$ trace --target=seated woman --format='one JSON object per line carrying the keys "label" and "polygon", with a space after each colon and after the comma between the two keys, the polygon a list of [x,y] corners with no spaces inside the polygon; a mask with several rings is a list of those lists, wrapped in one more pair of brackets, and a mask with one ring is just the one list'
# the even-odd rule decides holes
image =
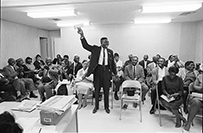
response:
{"label": "seated woman", "polygon": [[[93,75],[88,76],[90,77],[85,77],[84,79],[84,76],[86,73],[88,69],[89,64],[87,60],[84,60],[82,63],[83,68],[78,71],[76,77],[75,81],[76,87],[75,85],[79,101],[79,107],[77,108],[81,109],[82,107],[86,107],[87,105],[87,97],[89,93],[90,89],[94,88],[93,87]],[[83,100],[82,96],[83,97],[84,94],[84,100]]]}
{"label": "seated woman", "polygon": [[6,111],[1,114],[0,115],[0,132],[3,133],[23,133],[23,129],[19,124],[15,122],[15,119],[13,115]]}
{"label": "seated woman", "polygon": [[178,72],[179,71],[178,68],[171,66],[168,71],[169,73],[169,75],[164,76],[162,82],[162,87],[163,95],[164,95],[169,99],[173,98],[176,99],[170,102],[169,102],[161,98],[160,99],[161,104],[162,102],[163,107],[164,107],[170,111],[175,115],[176,119],[176,123],[175,127],[180,127],[181,125],[181,119],[185,124],[186,120],[179,111],[179,109],[181,105],[183,102],[182,98],[183,90],[183,82],[181,78],[176,75]]}
{"label": "seated woman", "polygon": [[[189,110],[186,124],[184,127],[185,130],[188,131],[190,130],[190,127],[193,120],[198,113],[201,107],[202,109],[203,105],[202,96],[201,94],[200,97],[196,97],[192,95],[189,95],[188,100],[189,101],[188,104],[188,112]],[[198,76],[194,83],[195,84],[192,84],[189,86],[190,92],[196,92],[202,94],[203,94],[202,78],[203,74],[202,71]]]}

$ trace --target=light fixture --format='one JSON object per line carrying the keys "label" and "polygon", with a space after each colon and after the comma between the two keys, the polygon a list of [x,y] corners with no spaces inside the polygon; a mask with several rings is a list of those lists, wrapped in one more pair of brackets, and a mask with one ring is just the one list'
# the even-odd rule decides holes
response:
{"label": "light fixture", "polygon": [[74,28],[78,27],[89,26],[89,21],[85,20],[86,21],[69,21],[65,22],[67,21],[62,22],[58,22],[57,25],[59,27],[69,27],[74,26]]}
{"label": "light fixture", "polygon": [[36,12],[31,12],[27,13],[27,16],[34,18],[47,18],[60,17],[75,16],[76,16],[76,11],[74,10],[65,10],[61,11],[57,10],[56,11],[52,10],[53,11],[49,11],[43,12],[45,11],[39,12],[40,11]]}
{"label": "light fixture", "polygon": [[197,3],[195,4],[183,4],[173,5],[169,5],[165,6],[167,5],[151,6],[143,6],[142,9],[142,13],[156,13],[171,12],[183,12],[190,11],[194,11],[202,7],[202,3]]}
{"label": "light fixture", "polygon": [[150,24],[163,23],[170,23],[171,21],[171,19],[167,18],[161,19],[160,17],[159,19],[153,18],[146,18],[148,19],[145,18],[143,19],[136,19],[134,20],[134,24]]}

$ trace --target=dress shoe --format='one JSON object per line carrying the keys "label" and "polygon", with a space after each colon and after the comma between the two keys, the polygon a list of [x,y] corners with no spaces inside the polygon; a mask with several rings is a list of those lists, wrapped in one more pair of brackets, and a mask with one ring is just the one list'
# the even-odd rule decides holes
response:
{"label": "dress shoe", "polygon": [[179,123],[176,123],[175,127],[177,128],[181,127],[181,123],[177,122]]}
{"label": "dress shoe", "polygon": [[30,92],[30,96],[28,97],[33,98],[37,98],[39,96],[37,96],[32,92]]}
{"label": "dress shoe", "polygon": [[109,108],[105,108],[106,113],[109,114],[110,113],[110,109]]}
{"label": "dress shoe", "polygon": [[122,108],[122,109],[126,110],[128,106],[127,104],[124,104]]}
{"label": "dress shoe", "polygon": [[137,103],[133,103],[133,107],[136,108],[137,108],[138,103],[137,105]]}
{"label": "dress shoe", "polygon": [[184,107],[183,110],[185,114],[188,114],[188,110],[187,107]]}
{"label": "dress shoe", "polygon": [[153,106],[150,110],[150,114],[154,114],[155,112],[155,110]]}
{"label": "dress shoe", "polygon": [[97,112],[98,108],[94,108],[92,112],[94,114]]}
{"label": "dress shoe", "polygon": [[114,96],[115,100],[119,100],[119,98],[117,94],[118,93],[114,93]]}

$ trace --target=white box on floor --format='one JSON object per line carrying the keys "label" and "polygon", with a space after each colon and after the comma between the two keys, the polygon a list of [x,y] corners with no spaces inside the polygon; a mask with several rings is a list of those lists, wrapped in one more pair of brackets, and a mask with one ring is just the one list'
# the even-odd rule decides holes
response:
{"label": "white box on floor", "polygon": [[70,109],[73,103],[77,101],[77,100],[74,95],[64,96],[59,96],[57,95],[50,98],[44,102],[42,104],[38,105],[37,109],[41,110],[40,113],[40,118],[41,124],[46,125],[56,125]]}

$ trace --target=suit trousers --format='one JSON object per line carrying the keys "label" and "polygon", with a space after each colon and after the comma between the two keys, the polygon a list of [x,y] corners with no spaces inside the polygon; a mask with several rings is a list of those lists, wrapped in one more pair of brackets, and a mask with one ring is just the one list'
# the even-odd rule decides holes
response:
{"label": "suit trousers", "polygon": [[101,87],[103,88],[104,96],[104,109],[109,108],[109,88],[111,84],[111,73],[108,66],[103,66],[99,65],[95,68],[94,75],[94,82],[93,80],[95,91],[95,108],[99,109],[99,98]]}

